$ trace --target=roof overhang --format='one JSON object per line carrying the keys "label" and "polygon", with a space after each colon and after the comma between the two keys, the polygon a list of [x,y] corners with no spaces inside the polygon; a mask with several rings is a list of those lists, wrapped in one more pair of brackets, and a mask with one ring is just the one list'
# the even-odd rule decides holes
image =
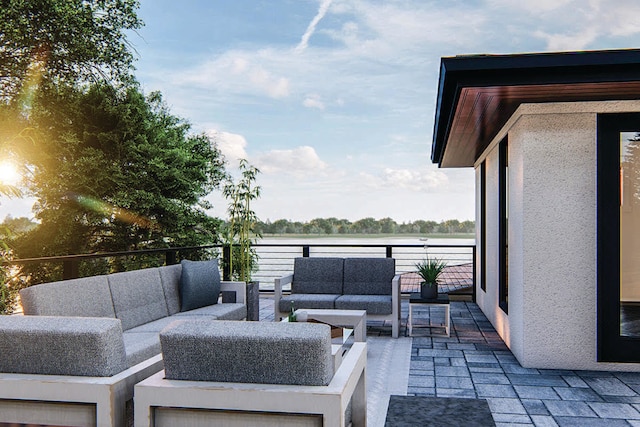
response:
{"label": "roof overhang", "polygon": [[533,103],[618,100],[640,99],[640,49],[599,51],[506,55],[459,56],[442,58],[440,72],[431,157],[432,162],[442,167],[471,167],[516,110],[521,103]]}

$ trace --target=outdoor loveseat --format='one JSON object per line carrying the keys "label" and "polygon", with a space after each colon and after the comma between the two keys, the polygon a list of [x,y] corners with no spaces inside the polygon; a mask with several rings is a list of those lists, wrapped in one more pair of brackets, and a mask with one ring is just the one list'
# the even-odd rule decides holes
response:
{"label": "outdoor loveseat", "polygon": [[208,322],[200,320],[184,320],[172,324],[160,333],[165,369],[135,386],[135,423],[136,427],[151,426],[209,426],[213,425],[236,426],[254,425],[267,426],[366,426],[366,343],[355,342],[349,347],[338,366],[334,369],[330,327],[324,324],[311,323],[235,322]]}
{"label": "outdoor loveseat", "polygon": [[[0,423],[119,426],[124,424],[125,403],[133,397],[133,385],[163,368],[159,335],[161,330],[176,319],[194,318],[212,320],[243,320],[246,316],[244,282],[220,282],[217,260],[200,262],[184,261],[180,264],[37,285],[24,289],[20,293],[25,316],[0,316]],[[232,292],[234,303],[219,302],[221,292]]]}
{"label": "outdoor loveseat", "polygon": [[[395,258],[340,258],[318,257],[302,257],[294,259],[294,273],[274,280],[274,320],[278,321],[289,314],[292,307],[296,309],[320,309],[367,310],[367,320],[390,320],[392,324],[392,337],[397,338],[399,333],[400,317],[400,276],[395,274]],[[283,295],[283,286],[287,284],[291,284],[291,294]]]}

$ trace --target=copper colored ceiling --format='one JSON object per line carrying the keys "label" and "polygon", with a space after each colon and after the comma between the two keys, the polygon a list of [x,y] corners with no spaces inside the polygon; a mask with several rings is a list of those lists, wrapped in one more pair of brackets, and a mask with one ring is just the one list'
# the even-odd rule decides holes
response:
{"label": "copper colored ceiling", "polygon": [[531,103],[640,99],[640,51],[626,50],[579,53],[466,57],[446,58],[442,60],[432,155],[432,161],[443,167],[470,167],[516,110],[521,103]]}

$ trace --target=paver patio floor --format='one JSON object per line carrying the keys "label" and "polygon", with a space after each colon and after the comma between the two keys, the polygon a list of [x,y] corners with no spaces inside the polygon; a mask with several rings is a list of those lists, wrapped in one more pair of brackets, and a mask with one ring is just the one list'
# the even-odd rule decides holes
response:
{"label": "paver patio floor", "polygon": [[[497,426],[578,426],[582,427],[599,426],[615,427],[620,426],[640,426],[640,373],[533,369],[522,368],[475,303],[460,301],[451,301],[451,337],[413,337],[410,371],[407,394],[421,396],[483,398],[488,401]],[[436,323],[443,321],[444,308],[420,308],[420,313],[415,316],[427,323],[431,318]],[[261,320],[273,320],[273,299],[263,298],[261,302]],[[368,335],[390,335],[390,326],[380,327],[375,325],[368,327]],[[400,332],[404,334],[408,305],[406,300],[402,303],[403,327]],[[414,330],[414,335],[429,335],[426,330]]]}

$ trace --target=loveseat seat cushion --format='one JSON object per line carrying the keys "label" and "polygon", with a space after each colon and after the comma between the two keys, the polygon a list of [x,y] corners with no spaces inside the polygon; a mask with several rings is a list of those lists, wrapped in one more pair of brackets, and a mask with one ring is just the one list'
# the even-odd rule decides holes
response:
{"label": "loveseat seat cushion", "polygon": [[331,353],[330,329],[328,325],[307,323],[239,322],[233,321],[180,320],[173,323],[163,330],[160,335],[165,371],[165,378],[180,380],[306,385],[328,385],[333,376],[333,363]]}
{"label": "loveseat seat cushion", "polygon": [[182,319],[191,316],[198,316],[202,317],[205,316],[212,319],[227,320],[241,320],[246,319],[247,313],[246,305],[241,303],[226,303],[222,304],[218,304],[178,313],[171,318],[180,318]]}
{"label": "loveseat seat cushion", "polygon": [[131,367],[155,356],[161,353],[160,341],[158,332],[133,332],[131,330],[123,332],[123,336],[125,348],[127,366]]}
{"label": "loveseat seat cushion", "polygon": [[293,281],[291,287],[292,293],[309,294],[343,294],[343,268],[344,262],[342,258],[319,257],[299,257],[294,259],[294,272]]}
{"label": "loveseat seat cushion", "polygon": [[344,274],[343,295],[392,295],[392,282],[395,275],[395,258],[345,258],[344,263]]}
{"label": "loveseat seat cushion", "polygon": [[24,314],[30,315],[51,316],[105,317],[116,318],[107,277],[106,275],[96,276],[48,283],[31,286],[20,291],[20,296]]}
{"label": "loveseat seat cushion", "polygon": [[120,320],[110,318],[98,318],[51,316],[0,316],[0,372],[14,373],[56,375],[91,376],[102,377],[115,375],[127,368],[123,335]]}
{"label": "loveseat seat cushion", "polygon": [[168,312],[158,268],[145,269],[116,273],[108,275],[108,279],[116,315],[122,322],[123,331],[160,318],[168,316]]}
{"label": "loveseat seat cushion", "polygon": [[284,296],[281,297],[278,308],[282,312],[290,312],[293,303],[294,309],[335,309],[335,301],[342,295],[334,294],[299,294],[297,293]]}
{"label": "loveseat seat cushion", "polygon": [[172,265],[164,266],[158,268],[164,293],[168,311],[168,315],[172,315],[178,313],[180,309],[179,286],[182,269],[181,264],[176,264]]}
{"label": "loveseat seat cushion", "polygon": [[366,310],[368,315],[384,315],[391,314],[393,306],[391,296],[381,295],[344,295],[337,298],[334,308],[344,310]]}
{"label": "loveseat seat cushion", "polygon": [[179,291],[180,291],[181,311],[186,311],[216,304],[219,298],[221,285],[218,264],[218,260],[199,261],[181,260],[182,270]]}

